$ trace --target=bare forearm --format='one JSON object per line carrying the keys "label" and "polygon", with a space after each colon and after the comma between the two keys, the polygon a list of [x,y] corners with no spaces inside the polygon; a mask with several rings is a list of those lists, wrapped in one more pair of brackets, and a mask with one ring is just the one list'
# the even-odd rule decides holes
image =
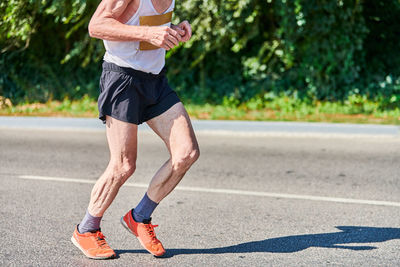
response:
{"label": "bare forearm", "polygon": [[113,41],[148,41],[148,26],[135,26],[123,24],[113,19],[108,20],[97,24],[89,24],[89,35],[92,37],[104,40]]}
{"label": "bare forearm", "polygon": [[154,45],[168,50],[178,45],[181,40],[181,36],[174,30],[167,26],[139,26],[129,25],[123,24],[116,20],[111,18],[110,19],[106,18],[101,20],[91,22],[89,25],[89,35],[92,37],[104,40],[113,41],[120,41],[124,42],[131,41],[143,41],[148,42]]}

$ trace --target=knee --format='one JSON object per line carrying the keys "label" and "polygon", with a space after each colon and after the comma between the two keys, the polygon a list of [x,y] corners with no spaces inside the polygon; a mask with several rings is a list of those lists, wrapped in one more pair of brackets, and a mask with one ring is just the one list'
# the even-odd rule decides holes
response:
{"label": "knee", "polygon": [[136,169],[136,164],[135,160],[122,160],[124,161],[116,162],[110,162],[110,169],[113,183],[117,186],[122,186],[130,176],[132,176]]}
{"label": "knee", "polygon": [[191,148],[186,150],[185,153],[182,153],[172,158],[172,163],[173,171],[174,171],[178,173],[185,173],[194,163],[199,158],[200,154],[199,147],[194,147],[196,148]]}

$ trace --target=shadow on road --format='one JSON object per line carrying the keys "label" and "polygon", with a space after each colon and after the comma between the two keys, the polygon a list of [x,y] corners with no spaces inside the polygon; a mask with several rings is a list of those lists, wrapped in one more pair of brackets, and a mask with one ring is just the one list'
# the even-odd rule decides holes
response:
{"label": "shadow on road", "polygon": [[[370,243],[383,242],[395,239],[400,239],[400,228],[387,228],[373,227],[351,226],[336,226],[341,232],[314,234],[287,236],[243,243],[236,245],[216,248],[196,249],[185,248],[181,249],[167,249],[166,258],[181,254],[213,254],[236,253],[268,252],[273,253],[291,253],[300,251],[312,247],[333,248],[337,248],[355,250],[371,250],[377,248],[373,246],[346,245],[344,244],[359,243]],[[116,250],[116,254],[133,253],[149,253],[144,250]]]}

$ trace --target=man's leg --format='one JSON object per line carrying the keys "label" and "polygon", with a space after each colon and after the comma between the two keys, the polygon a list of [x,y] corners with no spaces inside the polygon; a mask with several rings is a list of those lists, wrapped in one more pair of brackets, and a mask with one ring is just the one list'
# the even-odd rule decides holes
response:
{"label": "man's leg", "polygon": [[194,162],[199,158],[199,148],[191,123],[190,119],[182,103],[180,102],[176,104],[163,114],[152,119],[147,122],[150,127],[158,134],[165,143],[170,153],[170,157],[157,172],[152,179],[147,192],[149,198],[158,203],[168,195],[177,185]]}
{"label": "man's leg", "polygon": [[137,125],[123,122],[107,116],[106,121],[106,131],[110,154],[110,161],[105,171],[95,184],[92,190],[90,202],[85,217],[80,224],[75,230],[71,240],[86,256],[96,259],[102,259],[114,257],[115,253],[107,244],[102,233],[100,231],[100,221],[104,213],[113,201],[119,190],[119,189],[132,174],[135,170],[135,165],[137,153]]}
{"label": "man's leg", "polygon": [[98,217],[103,216],[104,212],[111,204],[118,192],[120,188],[125,182],[135,171],[137,154],[137,125],[124,122],[115,119],[111,117],[107,116],[106,121],[106,131],[110,154],[110,161],[105,171],[96,183],[92,189],[88,212],[92,215]]}
{"label": "man's leg", "polygon": [[[199,151],[198,146],[191,124],[189,117],[181,102],[177,103],[164,113],[148,121],[148,125],[160,136],[165,143],[170,153],[170,158],[157,172],[151,181],[147,192],[137,207],[128,212],[121,219],[122,225],[136,236],[144,248],[152,254],[156,256],[161,256],[166,252],[161,243],[156,237],[154,231],[155,226],[150,223],[150,216],[157,204],[171,192],[183,177],[186,172],[199,156]],[[138,222],[137,218],[141,219]]]}
{"label": "man's leg", "polygon": [[182,178],[186,172],[199,156],[199,151],[197,142],[192,128],[191,123],[186,111],[181,103],[178,103],[161,115],[148,121],[148,125],[161,137],[166,144],[170,154],[170,158],[157,172],[150,183],[148,191],[139,204],[134,210],[132,216],[136,222],[142,222],[150,219],[152,213],[160,201],[172,191]]}

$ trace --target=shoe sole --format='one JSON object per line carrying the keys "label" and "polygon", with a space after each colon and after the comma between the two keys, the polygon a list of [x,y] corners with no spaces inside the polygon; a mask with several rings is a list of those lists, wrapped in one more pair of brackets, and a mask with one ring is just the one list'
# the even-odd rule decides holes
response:
{"label": "shoe sole", "polygon": [[82,249],[82,248],[79,244],[72,235],[71,239],[72,243],[79,249],[80,249],[83,254],[87,257],[91,259],[99,260],[110,259],[115,257],[115,255],[114,255],[107,257],[94,257],[88,254],[87,253],[86,251]]}
{"label": "shoe sole", "polygon": [[147,249],[143,243],[133,231],[131,231],[131,230],[126,223],[123,218],[123,215],[120,220],[120,221],[122,225],[127,231],[135,236],[140,243],[143,248],[151,254],[156,257],[160,257],[164,255],[165,253],[161,255],[157,255],[155,254],[151,251]]}

